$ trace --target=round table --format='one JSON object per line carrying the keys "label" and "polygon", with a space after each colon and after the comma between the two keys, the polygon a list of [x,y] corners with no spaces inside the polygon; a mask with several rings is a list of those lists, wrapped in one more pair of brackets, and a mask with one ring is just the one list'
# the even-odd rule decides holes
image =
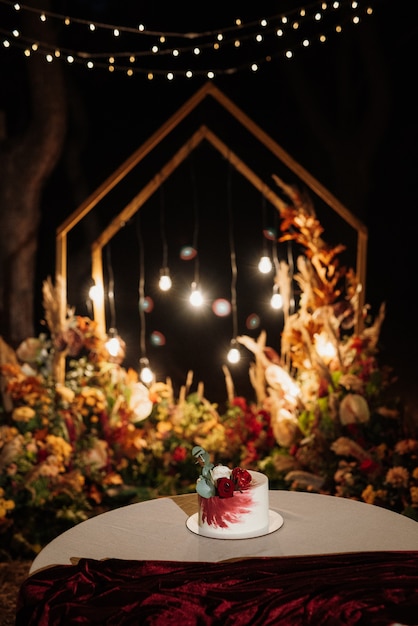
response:
{"label": "round table", "polygon": [[270,490],[270,510],[278,512],[283,518],[284,522],[281,528],[265,536],[250,539],[230,540],[205,538],[189,530],[186,525],[187,518],[197,511],[197,494],[159,498],[118,508],[99,515],[77,525],[58,536],[43,548],[31,564],[30,573],[51,565],[68,564],[81,557],[96,559],[112,558],[146,560],[198,561],[215,562],[245,557],[311,555],[365,551],[402,551],[418,549],[418,522],[380,507],[333,496],[277,490]]}

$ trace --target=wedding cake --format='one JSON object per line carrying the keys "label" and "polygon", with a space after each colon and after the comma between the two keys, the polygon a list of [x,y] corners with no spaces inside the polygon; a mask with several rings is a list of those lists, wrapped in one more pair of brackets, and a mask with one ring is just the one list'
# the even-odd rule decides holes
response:
{"label": "wedding cake", "polygon": [[223,465],[214,465],[210,463],[208,454],[201,446],[195,446],[192,453],[201,467],[202,472],[197,481],[196,488],[198,495],[198,511],[197,515],[198,533],[207,537],[227,539],[240,539],[261,536],[269,532],[269,486],[267,476],[259,472],[240,468],[231,469]]}

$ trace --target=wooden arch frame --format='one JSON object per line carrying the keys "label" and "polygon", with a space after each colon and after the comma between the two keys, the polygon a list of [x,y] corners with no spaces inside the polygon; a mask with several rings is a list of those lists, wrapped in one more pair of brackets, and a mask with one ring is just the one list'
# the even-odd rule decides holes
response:
{"label": "wooden arch frame", "polygon": [[[145,203],[151,196],[202,141],[206,140],[216,148],[224,158],[252,183],[279,212],[286,206],[283,200],[278,196],[223,142],[206,126],[202,125],[183,145],[156,175],[142,189],[110,223],[92,244],[92,277],[100,292],[104,294],[103,259],[102,251],[104,247]],[[103,298],[101,301],[95,300],[94,305],[94,318],[98,325],[100,331],[105,332],[106,328],[104,304]]]}
{"label": "wooden arch frame", "polygon": [[[208,82],[201,88],[173,115],[92,194],[58,228],[56,234],[56,284],[59,290],[61,323],[64,323],[67,310],[67,235],[87,214],[185,118],[209,95],[216,100],[262,144],[304,182],[307,186],[352,227],[357,231],[356,275],[362,288],[359,297],[359,313],[357,324],[358,331],[362,323],[361,312],[365,303],[366,265],[368,232],[366,226],[357,218],[315,178],[297,162],[212,83]],[[102,248],[140,208],[162,183],[202,140],[208,140],[238,170],[280,211],[284,205],[283,201],[212,132],[205,126],[201,126],[154,178],[143,188],[101,234],[92,245],[92,276],[97,286],[103,288]],[[94,316],[101,331],[105,332],[104,296],[103,302],[95,304]]]}

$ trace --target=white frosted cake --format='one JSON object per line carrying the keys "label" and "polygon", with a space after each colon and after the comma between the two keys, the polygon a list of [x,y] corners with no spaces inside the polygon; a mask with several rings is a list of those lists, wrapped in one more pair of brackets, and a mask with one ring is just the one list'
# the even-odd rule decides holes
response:
{"label": "white frosted cake", "polygon": [[238,467],[233,469],[223,465],[214,465],[210,462],[208,453],[202,447],[196,446],[192,452],[202,469],[202,475],[197,479],[196,488],[198,495],[198,512],[197,517],[198,533],[207,537],[226,539],[240,539],[261,536],[269,532],[269,485],[267,476],[257,471],[243,469]]}
{"label": "white frosted cake", "polygon": [[198,515],[199,534],[209,537],[229,539],[248,538],[259,536],[267,533],[269,529],[269,500],[268,477],[258,472],[249,470],[251,481],[244,490],[234,490],[232,497],[221,497],[217,495],[207,498],[198,496],[199,506]]}

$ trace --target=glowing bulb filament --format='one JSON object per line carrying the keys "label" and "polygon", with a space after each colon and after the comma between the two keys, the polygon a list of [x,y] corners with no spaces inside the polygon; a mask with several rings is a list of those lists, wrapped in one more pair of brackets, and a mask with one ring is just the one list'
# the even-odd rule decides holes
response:
{"label": "glowing bulb filament", "polygon": [[192,283],[192,291],[189,300],[193,307],[200,307],[203,303],[203,298],[202,294],[195,283]]}
{"label": "glowing bulb filament", "polygon": [[241,356],[239,351],[236,347],[232,347],[229,351],[227,357],[228,361],[232,364],[237,364],[240,360],[240,356]]}
{"label": "glowing bulb filament", "polygon": [[120,342],[118,337],[111,337],[105,344],[105,346],[108,352],[111,357],[115,357],[118,356],[121,347]]}
{"label": "glowing bulb filament", "polygon": [[260,272],[265,274],[269,273],[272,269],[272,264],[270,258],[267,256],[262,256],[259,262],[258,267],[258,268]]}
{"label": "glowing bulb filament", "polygon": [[139,376],[141,381],[146,385],[148,385],[152,383],[154,379],[154,374],[149,365],[149,363],[148,359],[144,357],[140,359],[140,369]]}
{"label": "glowing bulb filament", "polygon": [[283,299],[281,295],[281,294],[277,293],[273,293],[271,300],[271,304],[272,308],[277,310],[282,308],[283,306]]}
{"label": "glowing bulb filament", "polygon": [[168,269],[165,269],[161,270],[159,282],[159,286],[162,291],[167,291],[171,288],[172,284],[172,282]]}

